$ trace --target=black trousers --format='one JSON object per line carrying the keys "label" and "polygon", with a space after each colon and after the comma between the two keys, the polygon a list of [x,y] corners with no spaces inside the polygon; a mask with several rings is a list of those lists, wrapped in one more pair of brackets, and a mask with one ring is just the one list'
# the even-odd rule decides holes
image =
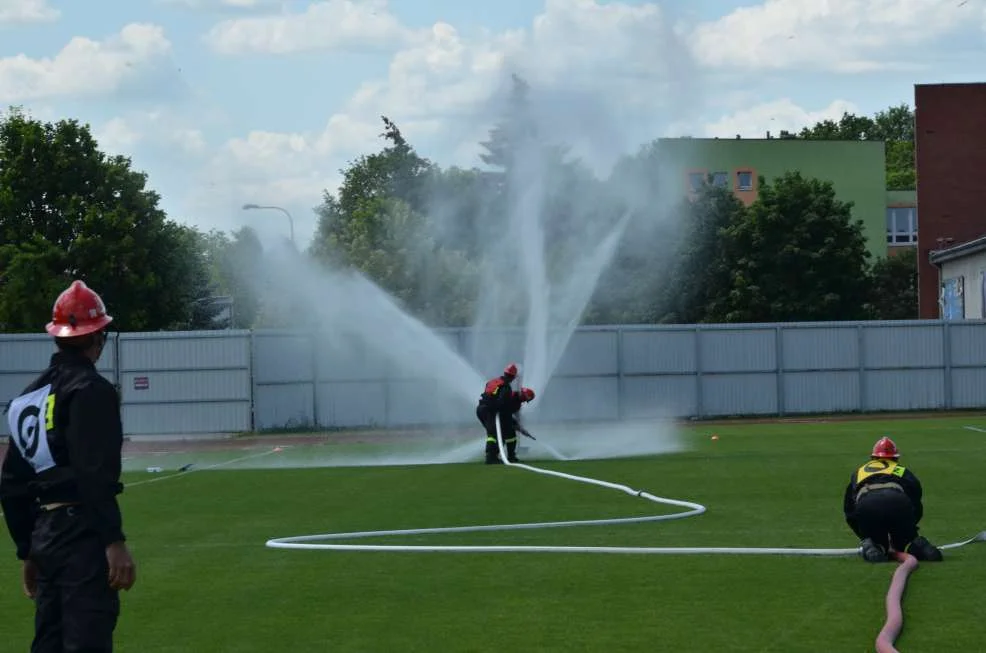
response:
{"label": "black trousers", "polygon": [[35,634],[30,653],[111,653],[113,649],[113,635],[119,615],[119,594],[109,586],[105,548],[93,532],[88,528],[77,507],[63,507],[39,514],[32,537],[32,558],[39,570],[38,589],[36,600]]}
{"label": "black trousers", "polygon": [[[476,416],[485,429],[486,437],[485,453],[487,462],[499,459],[499,450],[497,442],[496,419],[496,410],[479,404],[476,410]],[[500,419],[502,435],[509,462],[516,462],[517,435],[513,415],[501,415]]]}
{"label": "black trousers", "polygon": [[866,493],[856,502],[855,517],[863,537],[871,539],[886,550],[892,547],[895,551],[904,552],[909,544],[918,536],[918,529],[912,504],[904,493],[893,489],[878,489]]}

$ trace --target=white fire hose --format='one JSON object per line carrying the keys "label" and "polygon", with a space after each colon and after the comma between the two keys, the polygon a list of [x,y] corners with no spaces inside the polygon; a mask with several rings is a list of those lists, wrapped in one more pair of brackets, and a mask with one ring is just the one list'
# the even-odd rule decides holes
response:
{"label": "white fire hose", "polygon": [[[700,515],[706,511],[706,507],[698,503],[661,497],[623,485],[507,461],[499,416],[496,421],[498,448],[505,465],[538,473],[614,489],[656,503],[687,508],[684,512],[637,517],[510,524],[363,531],[274,538],[266,541],[266,547],[280,549],[397,552],[449,552],[472,553],[507,552],[642,554],[735,554],[758,555],[840,556],[858,555],[861,548],[709,547],[635,547],[599,546],[475,545],[382,545],[327,543],[333,541],[391,536],[555,528],[667,521]],[[986,530],[964,541],[943,545],[940,549],[953,549],[977,542],[986,542]]]}

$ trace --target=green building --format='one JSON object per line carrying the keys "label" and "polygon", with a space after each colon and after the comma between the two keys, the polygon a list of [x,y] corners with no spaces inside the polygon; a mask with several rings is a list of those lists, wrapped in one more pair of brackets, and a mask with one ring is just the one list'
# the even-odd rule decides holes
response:
{"label": "green building", "polygon": [[662,160],[671,165],[685,192],[689,192],[712,176],[714,183],[730,187],[738,198],[748,205],[756,200],[760,175],[767,181],[787,172],[799,171],[803,176],[831,182],[838,198],[853,204],[853,216],[862,221],[867,245],[874,259],[887,256],[887,220],[888,196],[885,178],[885,149],[883,141],[851,141],[809,140],[789,138],[744,139],[693,138],[659,138],[658,148]]}

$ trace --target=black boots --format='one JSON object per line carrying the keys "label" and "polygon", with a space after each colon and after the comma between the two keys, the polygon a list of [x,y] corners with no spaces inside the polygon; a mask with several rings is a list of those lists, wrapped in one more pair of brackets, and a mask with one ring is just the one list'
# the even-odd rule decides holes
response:
{"label": "black boots", "polygon": [[[943,555],[940,549],[931,544],[924,536],[918,536],[911,542],[905,551],[920,561],[939,562],[943,560]],[[867,538],[860,542],[860,554],[863,559],[872,563],[886,562],[891,559],[886,550],[871,539]]]}
{"label": "black boots", "polygon": [[878,545],[870,538],[866,538],[859,543],[861,548],[860,553],[861,557],[868,562],[874,563],[887,562],[889,559],[888,555],[884,548]]}
{"label": "black boots", "polygon": [[912,555],[920,561],[924,561],[939,562],[943,560],[943,555],[940,549],[931,544],[924,536],[917,536],[907,548],[906,552]]}

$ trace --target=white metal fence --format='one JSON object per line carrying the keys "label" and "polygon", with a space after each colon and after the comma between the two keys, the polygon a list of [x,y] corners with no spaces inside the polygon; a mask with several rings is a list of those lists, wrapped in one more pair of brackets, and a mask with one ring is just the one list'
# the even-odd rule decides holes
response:
{"label": "white metal fence", "polygon": [[[538,419],[603,421],[663,416],[698,417],[974,408],[986,407],[986,321],[907,321],[890,322],[588,327],[575,331],[547,388],[538,388]],[[121,388],[125,429],[129,435],[230,432],[271,429],[411,426],[474,420],[471,410],[426,372],[399,368],[369,349],[341,345],[329,334],[276,331],[209,331],[205,332],[125,333],[114,336],[98,369]],[[5,406],[47,363],[53,346],[47,336],[0,335],[0,405]],[[443,330],[442,337],[467,359],[482,349],[505,352],[503,360],[488,361],[483,376],[496,375],[506,360],[522,360],[521,340],[510,334],[484,334],[479,348],[474,334],[466,330]]]}

